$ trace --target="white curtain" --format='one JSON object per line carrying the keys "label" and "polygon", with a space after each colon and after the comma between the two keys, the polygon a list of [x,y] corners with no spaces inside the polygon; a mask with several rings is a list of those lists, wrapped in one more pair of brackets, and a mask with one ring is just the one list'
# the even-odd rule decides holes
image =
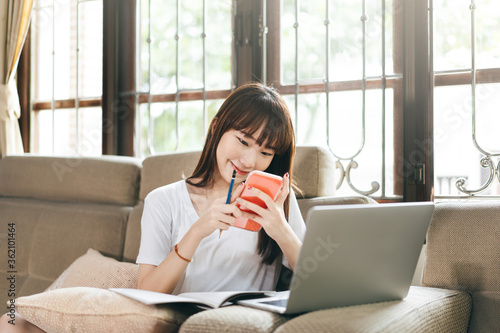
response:
{"label": "white curtain", "polygon": [[20,54],[24,43],[30,20],[33,6],[33,0],[0,0],[0,157],[12,154],[18,154],[23,153],[23,149],[18,120],[20,116],[20,107],[19,100],[15,78],[15,74]]}

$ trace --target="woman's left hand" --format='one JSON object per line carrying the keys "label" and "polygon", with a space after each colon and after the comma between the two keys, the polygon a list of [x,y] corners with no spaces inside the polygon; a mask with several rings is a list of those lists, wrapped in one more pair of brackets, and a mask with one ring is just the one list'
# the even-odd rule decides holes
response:
{"label": "woman's left hand", "polygon": [[257,213],[255,214],[242,211],[242,216],[253,220],[259,223],[270,237],[277,241],[276,237],[284,235],[284,232],[288,227],[284,211],[284,203],[289,193],[290,181],[288,172],[283,178],[283,185],[275,201],[268,195],[262,191],[256,188],[252,188],[251,191],[266,204],[267,208],[263,208],[253,203],[238,197],[236,201],[240,204],[240,208],[245,208]]}

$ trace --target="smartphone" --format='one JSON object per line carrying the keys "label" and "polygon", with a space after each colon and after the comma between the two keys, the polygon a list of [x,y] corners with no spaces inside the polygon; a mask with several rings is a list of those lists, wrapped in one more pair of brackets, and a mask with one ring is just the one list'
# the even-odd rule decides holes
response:
{"label": "smartphone", "polygon": [[[240,196],[241,198],[258,205],[263,208],[268,208],[264,201],[259,198],[249,190],[249,187],[257,188],[267,194],[275,201],[283,183],[283,178],[279,176],[261,171],[253,170],[255,171],[250,172],[245,183],[245,187]],[[253,220],[244,217],[236,218],[235,226],[250,231],[258,231],[261,229],[261,225]],[[244,211],[255,214],[256,213],[248,209],[241,209],[240,205],[237,203],[237,207]]]}

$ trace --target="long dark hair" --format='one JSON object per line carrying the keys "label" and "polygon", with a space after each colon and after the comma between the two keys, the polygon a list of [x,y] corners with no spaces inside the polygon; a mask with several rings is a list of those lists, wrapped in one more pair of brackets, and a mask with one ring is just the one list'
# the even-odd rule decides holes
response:
{"label": "long dark hair", "polygon": [[[222,135],[229,130],[242,130],[251,135],[263,127],[261,134],[257,139],[257,144],[262,145],[263,143],[275,149],[275,154],[271,163],[265,171],[282,177],[287,171],[293,180],[293,161],[295,153],[295,137],[292,122],[288,108],[282,97],[274,90],[260,83],[249,83],[239,87],[229,95],[220,108],[212,121],[199,161],[193,173],[186,181],[193,186],[202,187],[212,187],[214,182],[214,173],[217,169],[216,151]],[[258,251],[262,258],[262,262],[266,264],[272,264],[281,254],[279,246],[262,228],[259,232]],[[290,196],[288,196],[284,204],[285,215],[287,220],[290,202]],[[196,183],[191,182],[193,178],[201,179]]]}

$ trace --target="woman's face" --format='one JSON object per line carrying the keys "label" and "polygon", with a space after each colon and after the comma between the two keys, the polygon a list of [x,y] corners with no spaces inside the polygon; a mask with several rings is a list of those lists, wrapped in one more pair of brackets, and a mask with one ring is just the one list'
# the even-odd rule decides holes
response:
{"label": "woman's face", "polygon": [[234,169],[236,172],[236,181],[240,182],[246,179],[248,173],[254,170],[264,171],[270,164],[273,159],[275,152],[272,148],[266,147],[266,142],[261,146],[256,143],[263,129],[262,127],[251,135],[243,130],[230,130],[223,134],[218,145],[216,153],[217,161],[217,166],[220,173],[220,177],[229,183]]}

